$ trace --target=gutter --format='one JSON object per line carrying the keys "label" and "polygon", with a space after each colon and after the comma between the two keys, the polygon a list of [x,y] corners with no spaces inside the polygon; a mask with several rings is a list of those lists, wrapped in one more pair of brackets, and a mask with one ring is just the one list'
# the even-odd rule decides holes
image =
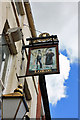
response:
{"label": "gutter", "polygon": [[25,9],[28,20],[29,26],[30,26],[30,30],[32,35],[32,37],[36,37],[37,36],[36,33],[35,29],[34,22],[31,10],[30,3],[28,2],[24,2]]}

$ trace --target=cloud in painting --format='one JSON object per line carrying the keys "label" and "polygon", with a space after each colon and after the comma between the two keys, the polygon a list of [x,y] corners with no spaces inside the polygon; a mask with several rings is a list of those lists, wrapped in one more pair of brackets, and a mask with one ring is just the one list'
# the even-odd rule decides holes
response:
{"label": "cloud in painting", "polygon": [[58,74],[54,75],[56,74],[52,75],[50,75],[46,76],[46,81],[47,89],[49,100],[49,102],[53,104],[57,104],[58,101],[62,99],[60,98],[65,98],[67,96],[66,93],[66,86],[64,86],[65,80],[67,80],[69,76],[70,66],[70,61],[66,58],[68,57],[63,56],[65,55],[60,54],[60,60],[59,58],[60,62],[60,74],[56,75]]}

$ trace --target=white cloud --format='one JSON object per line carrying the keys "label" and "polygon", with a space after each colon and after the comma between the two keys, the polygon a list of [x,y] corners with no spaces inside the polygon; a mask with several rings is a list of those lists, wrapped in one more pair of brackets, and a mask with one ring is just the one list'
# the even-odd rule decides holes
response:
{"label": "white cloud", "polygon": [[60,48],[64,50],[65,48],[67,51],[68,56],[70,59],[71,64],[72,62],[76,62],[76,60],[78,57],[78,18],[77,14],[73,14],[73,17],[68,21],[67,22],[59,34],[61,42],[60,43]]}
{"label": "white cloud", "polygon": [[60,57],[59,61],[60,59],[60,74],[56,75],[58,74],[54,75],[56,74],[52,75],[50,75],[46,76],[46,81],[47,89],[49,100],[49,102],[53,104],[57,104],[58,101],[62,99],[60,98],[65,98],[66,96],[66,86],[64,86],[65,80],[67,80],[69,76],[70,66],[70,61],[67,59],[68,58],[63,55],[61,53],[59,59]]}
{"label": "white cloud", "polygon": [[78,58],[78,3],[73,1],[74,2],[67,2],[64,1],[60,2],[51,2],[53,3],[49,2],[49,3],[46,2],[42,3],[44,2],[37,3],[39,2],[35,3],[33,1],[32,5],[32,9],[35,23],[37,29],[41,31],[42,32],[47,32],[51,35],[57,34],[57,35],[59,39],[60,44],[59,45],[62,50],[66,49],[67,51],[68,57],[69,55],[70,61],[71,63],[76,61]]}

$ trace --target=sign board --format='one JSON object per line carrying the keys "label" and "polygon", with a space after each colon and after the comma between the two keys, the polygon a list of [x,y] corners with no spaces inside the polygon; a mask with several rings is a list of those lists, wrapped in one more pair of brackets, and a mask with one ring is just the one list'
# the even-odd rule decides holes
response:
{"label": "sign board", "polygon": [[41,46],[31,47],[29,48],[28,61],[27,66],[27,70],[26,74],[30,76],[34,75],[35,77],[35,75],[46,74],[54,74],[59,73],[59,57],[58,48],[58,44],[52,45],[53,44],[49,45],[43,46],[45,45]]}

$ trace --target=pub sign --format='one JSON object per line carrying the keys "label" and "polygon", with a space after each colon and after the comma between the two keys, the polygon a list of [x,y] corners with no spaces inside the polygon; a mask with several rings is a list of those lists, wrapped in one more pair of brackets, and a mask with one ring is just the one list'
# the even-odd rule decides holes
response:
{"label": "pub sign", "polygon": [[58,47],[58,43],[56,44],[48,44],[50,45],[46,44],[48,45],[41,44],[43,45],[34,46],[30,47],[29,50],[28,58],[27,69],[26,74],[30,76],[34,75],[35,77],[35,75],[46,74],[55,74],[57,73],[58,75],[59,71],[59,58]]}

